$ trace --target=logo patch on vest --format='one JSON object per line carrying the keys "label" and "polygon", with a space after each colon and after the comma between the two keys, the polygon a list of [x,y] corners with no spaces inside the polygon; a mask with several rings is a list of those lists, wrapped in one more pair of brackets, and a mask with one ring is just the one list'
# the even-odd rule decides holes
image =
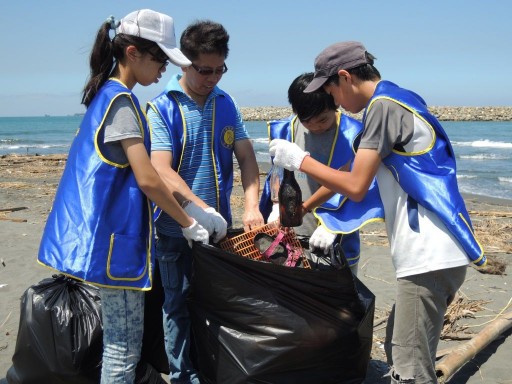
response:
{"label": "logo patch on vest", "polygon": [[222,132],[222,145],[227,148],[232,148],[234,144],[234,140],[235,136],[234,131],[234,127],[230,126],[225,126]]}

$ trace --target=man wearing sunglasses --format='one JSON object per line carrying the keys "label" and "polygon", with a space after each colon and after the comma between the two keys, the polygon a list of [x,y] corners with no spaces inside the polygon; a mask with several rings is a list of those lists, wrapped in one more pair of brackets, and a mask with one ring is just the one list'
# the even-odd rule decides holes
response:
{"label": "man wearing sunglasses", "polygon": [[[244,214],[242,220],[246,231],[265,224],[259,209],[259,171],[251,141],[243,123],[239,109],[232,97],[216,86],[228,69],[225,63],[229,50],[228,46],[229,36],[223,26],[211,21],[199,21],[187,27],[180,38],[180,49],[192,62],[191,66],[182,68],[183,74],[174,76],[161,94],[148,103],[147,115],[152,131],[152,163],[163,179],[168,181],[180,195],[176,197],[190,215],[208,228],[208,219],[213,223],[210,232],[216,242],[226,235],[226,227],[232,224],[230,198],[233,182],[233,153],[237,159],[240,169],[245,198]],[[192,258],[190,249],[183,238],[178,224],[167,215],[163,214],[156,219],[157,238],[156,257],[159,262],[165,294],[164,313],[164,326],[166,337],[166,350],[170,365],[172,383],[200,383],[189,357],[190,337],[190,322],[185,300],[188,292]]]}

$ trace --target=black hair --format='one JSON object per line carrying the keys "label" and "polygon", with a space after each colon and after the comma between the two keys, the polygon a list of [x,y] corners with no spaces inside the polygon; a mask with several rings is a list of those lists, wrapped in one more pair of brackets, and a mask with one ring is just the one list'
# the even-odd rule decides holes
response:
{"label": "black hair", "polygon": [[[381,76],[378,70],[374,67],[373,63],[376,58],[370,53],[366,52],[367,60],[370,62],[347,70],[348,73],[357,77],[363,81],[373,81],[380,80]],[[338,85],[339,83],[339,77],[337,72],[329,77],[325,84],[330,84],[332,83]]]}
{"label": "black hair", "polygon": [[197,59],[200,54],[217,54],[227,58],[229,51],[228,43],[229,41],[229,35],[226,30],[221,24],[208,20],[199,20],[188,26],[181,35],[180,42],[180,49],[187,58],[192,61]]}
{"label": "black hair", "polygon": [[117,63],[124,60],[125,48],[131,45],[135,46],[139,52],[143,53],[147,52],[159,59],[168,58],[156,43],[146,39],[122,33],[115,35],[112,40],[108,34],[111,29],[111,25],[110,21],[106,21],[100,28],[97,34],[90,56],[90,77],[82,92],[82,99],[81,103],[88,107],[96,94],[101,87],[117,70]]}
{"label": "black hair", "polygon": [[303,93],[304,89],[310,84],[314,77],[314,73],[310,72],[308,73],[304,73],[293,80],[288,90],[288,100],[293,110],[297,115],[300,120],[306,122],[312,118],[320,114],[326,110],[336,110],[337,108],[331,95],[328,94],[321,89],[310,93]]}

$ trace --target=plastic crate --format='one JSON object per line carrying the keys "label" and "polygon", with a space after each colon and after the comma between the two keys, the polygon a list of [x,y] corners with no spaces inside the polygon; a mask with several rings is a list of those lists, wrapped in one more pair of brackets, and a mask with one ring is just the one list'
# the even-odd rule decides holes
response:
{"label": "plastic crate", "polygon": [[[280,229],[277,221],[266,224],[263,226],[236,236],[222,240],[219,245],[222,249],[241,256],[255,260],[266,262],[268,262],[265,258],[255,246],[254,243],[254,237],[259,233],[265,233],[274,237],[278,234]],[[303,249],[292,228],[288,228],[286,233],[282,241],[287,243],[300,252],[301,267],[309,269],[311,268],[310,264],[304,253],[304,249]]]}

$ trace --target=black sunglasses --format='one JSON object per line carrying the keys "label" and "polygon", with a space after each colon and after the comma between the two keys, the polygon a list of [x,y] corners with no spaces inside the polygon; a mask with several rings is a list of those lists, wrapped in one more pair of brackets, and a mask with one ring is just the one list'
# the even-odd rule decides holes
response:
{"label": "black sunglasses", "polygon": [[153,52],[149,51],[147,51],[151,57],[151,60],[159,63],[162,64],[160,68],[161,69],[165,67],[169,64],[169,58],[162,52],[159,54],[154,54]]}
{"label": "black sunglasses", "polygon": [[216,69],[210,68],[198,67],[198,66],[192,63],[191,66],[201,75],[205,76],[209,76],[213,74],[217,75],[221,75],[227,72],[228,68],[225,63],[224,63],[222,67],[214,68]]}

